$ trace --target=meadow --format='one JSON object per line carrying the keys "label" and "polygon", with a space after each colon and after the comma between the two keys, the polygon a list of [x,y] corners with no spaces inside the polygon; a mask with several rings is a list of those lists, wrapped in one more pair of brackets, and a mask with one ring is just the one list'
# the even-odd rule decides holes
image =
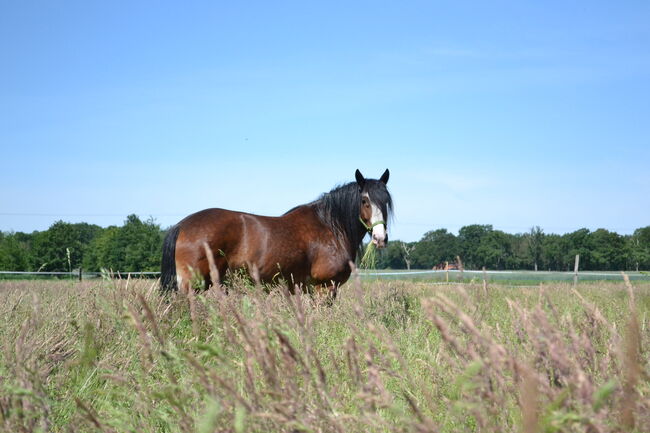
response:
{"label": "meadow", "polygon": [[479,280],[454,285],[433,284],[424,280],[388,280],[351,278],[331,305],[306,295],[291,295],[279,287],[262,288],[243,278],[233,277],[228,295],[217,289],[189,295],[159,296],[156,280],[0,281],[0,334],[0,431],[22,432],[578,432],[650,432],[650,363],[649,358],[650,284],[641,281],[581,282],[575,290],[570,283],[544,282],[533,287],[515,287]]}

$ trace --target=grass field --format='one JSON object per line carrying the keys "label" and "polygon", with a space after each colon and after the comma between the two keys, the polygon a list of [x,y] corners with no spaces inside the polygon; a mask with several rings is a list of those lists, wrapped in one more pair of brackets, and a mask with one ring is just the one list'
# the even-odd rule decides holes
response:
{"label": "grass field", "polygon": [[304,295],[289,295],[276,288],[267,293],[244,280],[236,280],[227,296],[216,290],[190,296],[159,297],[154,280],[34,281],[1,281],[0,430],[16,432],[47,431],[160,432],[482,432],[650,432],[650,363],[649,358],[650,284],[643,282],[582,282],[575,292],[569,283],[547,283],[534,287],[514,287],[479,281],[450,286],[418,281],[355,279],[343,287],[332,306]]}

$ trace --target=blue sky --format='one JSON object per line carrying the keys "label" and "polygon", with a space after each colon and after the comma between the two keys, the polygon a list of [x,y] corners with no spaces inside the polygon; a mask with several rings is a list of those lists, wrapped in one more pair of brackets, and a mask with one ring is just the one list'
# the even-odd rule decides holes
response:
{"label": "blue sky", "polygon": [[44,230],[56,220],[120,225],[129,213],[155,218],[164,228],[188,214],[207,207],[221,207],[275,216],[353,178],[357,167],[368,177],[377,177],[388,167],[397,215],[389,231],[391,239],[418,240],[426,231],[443,227],[455,232],[463,225],[478,223],[515,233],[539,224],[546,232],[562,233],[583,227],[628,233],[650,223],[650,2],[494,2],[72,2],[19,1],[0,4],[0,140],[2,163],[0,174],[0,231]]}

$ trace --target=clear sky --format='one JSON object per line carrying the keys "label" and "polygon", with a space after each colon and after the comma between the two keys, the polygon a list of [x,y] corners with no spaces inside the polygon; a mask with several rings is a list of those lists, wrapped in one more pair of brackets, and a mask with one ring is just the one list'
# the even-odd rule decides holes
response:
{"label": "clear sky", "polygon": [[353,181],[355,168],[376,179],[387,167],[397,215],[389,230],[391,239],[418,240],[426,231],[443,227],[455,233],[462,225],[481,223],[516,234],[538,224],[548,233],[562,233],[583,227],[628,233],[650,222],[650,1],[576,1],[402,2],[370,1],[282,2],[206,2],[32,1],[0,2],[0,231],[46,230],[55,220],[121,225],[129,213],[153,217],[163,228],[198,210],[214,206],[276,216],[340,184]]}

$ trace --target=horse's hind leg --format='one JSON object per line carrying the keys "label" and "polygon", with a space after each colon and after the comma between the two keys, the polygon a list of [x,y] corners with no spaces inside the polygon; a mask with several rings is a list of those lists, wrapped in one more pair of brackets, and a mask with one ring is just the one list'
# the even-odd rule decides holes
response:
{"label": "horse's hind leg", "polygon": [[227,287],[223,284],[225,275],[228,269],[228,265],[226,260],[222,257],[215,257],[214,261],[210,263],[209,268],[209,272],[206,276],[206,289],[209,289],[210,287],[214,287],[219,290],[223,290],[227,294],[228,292]]}
{"label": "horse's hind leg", "polygon": [[180,293],[187,294],[191,288],[191,277],[189,276],[185,276],[178,272],[177,277],[177,283],[178,289]]}
{"label": "horse's hind leg", "polygon": [[190,290],[200,289],[202,280],[207,279],[209,280],[209,275],[201,269],[200,263],[193,266],[186,262],[184,263],[177,260],[177,284],[180,292],[184,294],[188,294]]}

